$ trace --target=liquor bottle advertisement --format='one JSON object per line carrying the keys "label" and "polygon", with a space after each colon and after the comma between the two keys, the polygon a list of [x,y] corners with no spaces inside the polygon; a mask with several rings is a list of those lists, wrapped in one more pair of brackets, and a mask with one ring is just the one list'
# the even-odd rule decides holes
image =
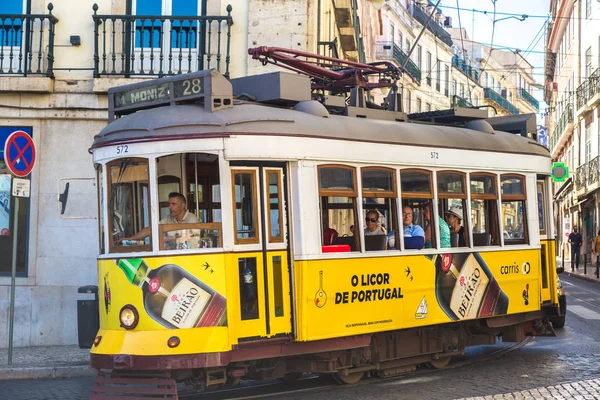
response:
{"label": "liquor bottle advertisement", "polygon": [[347,335],[408,328],[539,310],[540,303],[527,300],[540,297],[541,280],[539,251],[533,250],[457,253],[329,260],[310,260],[295,263],[295,268],[303,271],[302,278],[305,282],[304,292],[297,294],[306,301],[301,311],[302,324],[307,327],[302,340],[331,338]]}
{"label": "liquor bottle advertisement", "polygon": [[136,329],[145,330],[198,328],[227,325],[227,307],[224,262],[222,255],[210,255],[166,257],[127,257],[125,254],[123,258],[99,261],[99,292],[104,294],[100,307],[101,328],[106,329],[122,329],[119,325],[119,311],[125,305],[134,305],[140,316]]}

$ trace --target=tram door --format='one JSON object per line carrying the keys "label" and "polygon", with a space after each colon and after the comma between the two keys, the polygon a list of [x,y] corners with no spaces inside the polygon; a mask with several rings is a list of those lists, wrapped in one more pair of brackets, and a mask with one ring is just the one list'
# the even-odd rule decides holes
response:
{"label": "tram door", "polygon": [[239,339],[254,339],[291,334],[291,307],[290,270],[288,262],[287,205],[285,201],[285,166],[260,165],[251,167],[237,166],[231,168],[233,199],[235,205],[234,222],[235,232],[234,247],[235,261],[237,265],[240,298],[239,305]]}
{"label": "tram door", "polygon": [[536,197],[537,211],[539,220],[540,240],[541,247],[540,251],[542,282],[542,286],[541,291],[542,301],[549,301],[554,298],[551,288],[555,288],[555,282],[551,282],[550,279],[555,279],[549,272],[554,270],[551,268],[555,263],[556,258],[555,255],[553,226],[550,225],[551,217],[549,205],[548,191],[550,183],[549,178],[538,176]]}

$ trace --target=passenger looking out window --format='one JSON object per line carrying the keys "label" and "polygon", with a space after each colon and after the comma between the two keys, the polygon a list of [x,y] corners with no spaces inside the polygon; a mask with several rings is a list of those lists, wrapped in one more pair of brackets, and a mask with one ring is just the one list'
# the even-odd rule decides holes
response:
{"label": "passenger looking out window", "polygon": [[403,221],[404,243],[405,249],[421,249],[424,247],[425,237],[424,239],[425,234],[421,226],[413,224],[413,208],[408,206],[404,206],[402,216],[403,214]]}
{"label": "passenger looking out window", "polygon": [[461,226],[463,218],[463,213],[461,209],[457,207],[451,207],[446,213],[446,220],[450,228],[450,232],[457,235],[457,247],[466,247],[465,234],[465,230],[463,226]]}
{"label": "passenger looking out window", "polygon": [[[361,174],[363,201],[363,206],[365,221],[364,229],[365,251],[373,251],[391,249],[395,249],[396,240],[398,236],[397,199],[396,180],[395,173],[393,169],[378,167],[366,167],[361,169]],[[387,235],[387,238],[377,237],[373,236]]]}
{"label": "passenger looking out window", "polygon": [[367,211],[366,222],[366,226],[364,232],[365,236],[376,235],[386,235],[385,229],[380,225],[379,220],[380,215],[378,211],[374,210]]}
{"label": "passenger looking out window", "polygon": [[[422,211],[424,224],[425,239],[424,248],[434,248],[433,243],[435,239],[434,230],[434,226],[431,209],[431,205],[428,204]],[[444,219],[438,216],[439,231],[440,239],[440,248],[447,248],[451,247],[450,234],[450,229],[448,225]]]}

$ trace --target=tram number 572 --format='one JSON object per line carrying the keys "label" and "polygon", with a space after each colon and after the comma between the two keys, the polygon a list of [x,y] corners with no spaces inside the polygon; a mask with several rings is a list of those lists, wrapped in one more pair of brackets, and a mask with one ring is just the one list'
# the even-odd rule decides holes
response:
{"label": "tram number 572", "polygon": [[439,153],[437,152],[431,152],[430,154],[430,158],[433,159],[439,159]]}
{"label": "tram number 572", "polygon": [[116,154],[123,154],[128,153],[128,145],[118,145],[120,146],[116,146]]}

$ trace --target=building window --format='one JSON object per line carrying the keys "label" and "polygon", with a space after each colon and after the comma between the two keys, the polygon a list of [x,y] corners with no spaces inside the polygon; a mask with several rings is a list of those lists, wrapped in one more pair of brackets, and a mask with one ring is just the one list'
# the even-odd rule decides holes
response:
{"label": "building window", "polygon": [[392,42],[395,43],[395,28],[393,24],[391,24],[390,27],[390,37]]}
{"label": "building window", "polygon": [[486,72],[484,72],[484,87],[487,88],[488,88],[488,73]]}
{"label": "building window", "polygon": [[431,105],[430,103],[426,103],[426,110],[424,111],[429,112],[431,111]]}
{"label": "building window", "polygon": [[590,18],[591,17],[592,9],[591,5],[592,1],[591,0],[587,0],[585,1],[586,13],[586,18]]}
{"label": "building window", "polygon": [[494,77],[491,77],[491,86],[490,86],[493,91],[495,86],[495,81]]}
{"label": "building window", "polygon": [[457,81],[453,79],[452,82],[452,90],[451,95],[453,96],[457,95]]}
{"label": "building window", "polygon": [[586,50],[585,57],[585,78],[589,78],[591,76],[592,72],[592,48],[590,47]]}
{"label": "building window", "polygon": [[427,52],[426,64],[426,68],[427,74],[426,82],[428,86],[431,86],[432,62],[432,54],[429,52]]}
{"label": "building window", "polygon": [[591,143],[592,137],[591,133],[592,129],[592,125],[591,123],[585,127],[585,163],[588,163],[591,159]]}
{"label": "building window", "polygon": [[406,53],[408,54],[410,51],[411,45],[409,40],[407,38],[406,41]]}
{"label": "building window", "polygon": [[420,71],[421,69],[422,71],[422,47],[421,45],[417,45],[417,65]]}
{"label": "building window", "polygon": [[407,90],[407,113],[411,113],[411,91],[409,90]]}
{"label": "building window", "polygon": [[422,104],[421,99],[417,98],[417,111],[418,113],[422,112]]}
{"label": "building window", "polygon": [[449,96],[450,74],[450,70],[448,65],[445,65],[445,96],[447,97]]}
{"label": "building window", "polygon": [[441,88],[441,64],[439,58],[436,62],[437,66],[436,73],[436,91],[440,92]]}

